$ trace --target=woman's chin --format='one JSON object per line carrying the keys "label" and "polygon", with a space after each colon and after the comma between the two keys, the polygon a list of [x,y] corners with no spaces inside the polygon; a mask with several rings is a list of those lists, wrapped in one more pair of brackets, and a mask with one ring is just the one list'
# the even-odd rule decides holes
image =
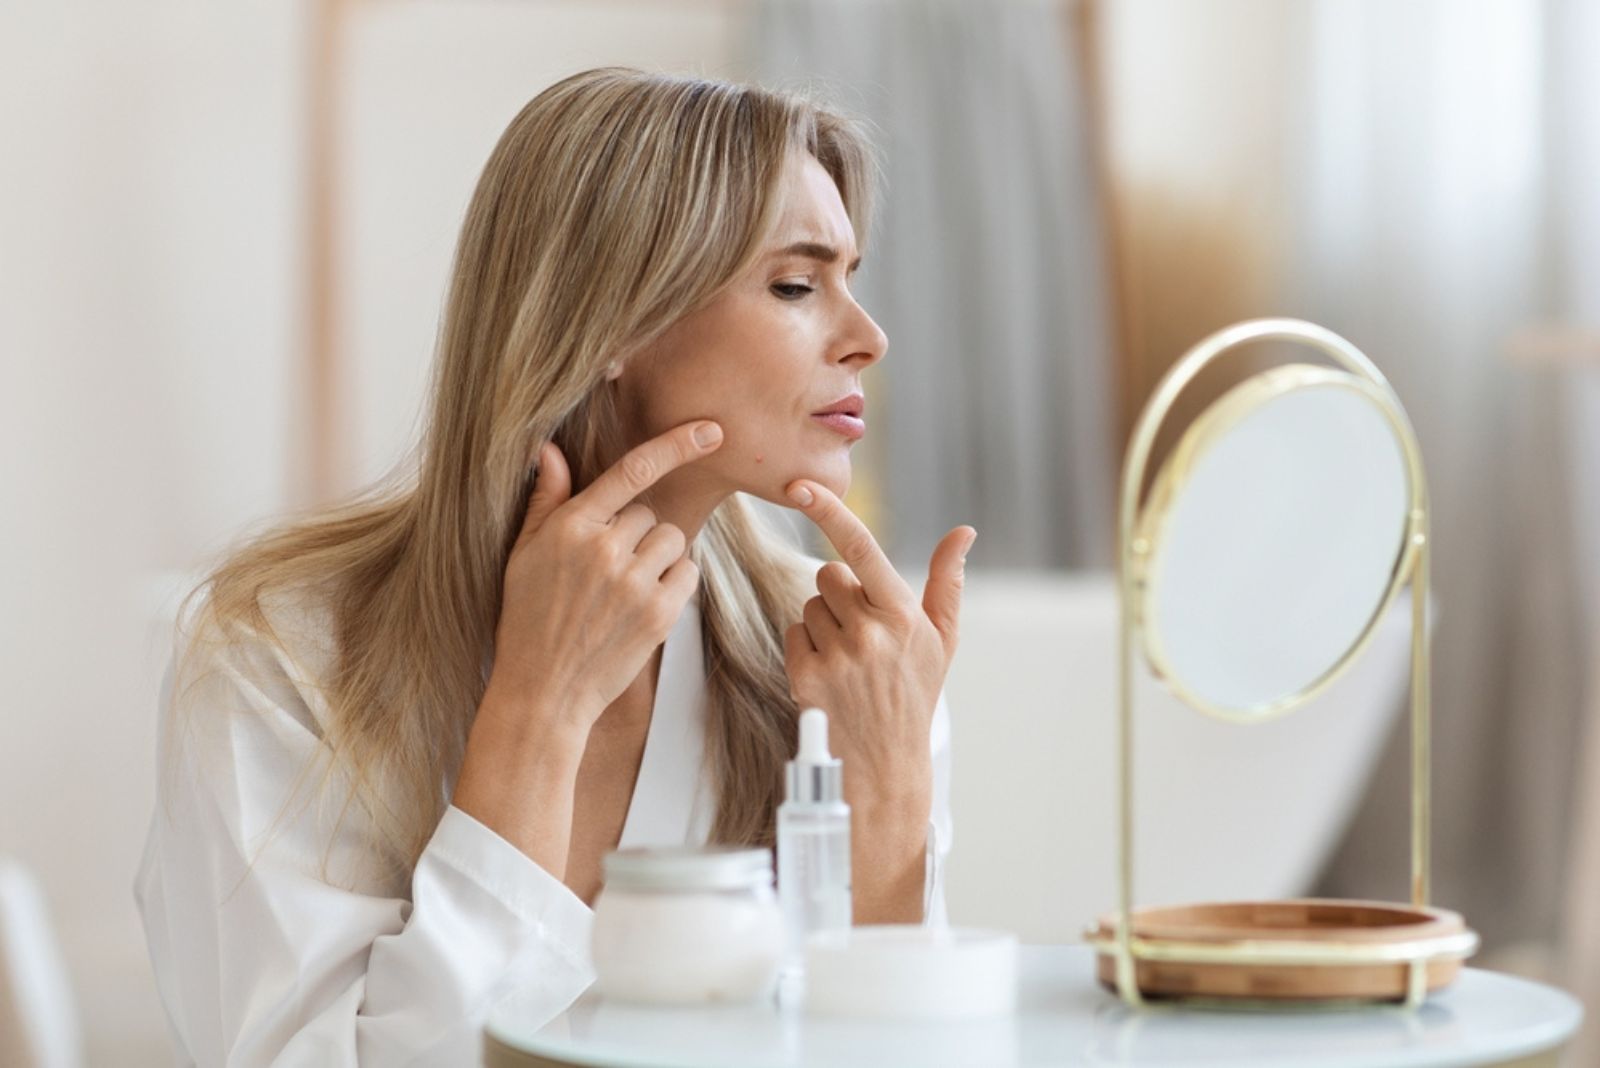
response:
{"label": "woman's chin", "polygon": [[794,502],[787,497],[787,489],[796,480],[805,479],[825,487],[837,497],[843,500],[852,482],[852,473],[848,458],[841,463],[826,463],[798,469],[776,482],[764,482],[758,486],[752,486],[747,491],[771,503],[794,509]]}

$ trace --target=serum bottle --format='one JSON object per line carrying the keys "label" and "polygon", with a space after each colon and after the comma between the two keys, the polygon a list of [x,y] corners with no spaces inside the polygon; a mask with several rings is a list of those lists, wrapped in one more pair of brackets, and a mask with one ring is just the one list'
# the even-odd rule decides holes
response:
{"label": "serum bottle", "polygon": [[779,806],[776,817],[778,895],[786,926],[786,952],[782,976],[791,984],[803,977],[805,940],[814,931],[851,927],[852,919],[850,809],[843,799],[841,761],[829,754],[827,716],[820,708],[806,709],[799,718],[799,753],[786,767],[786,800]]}

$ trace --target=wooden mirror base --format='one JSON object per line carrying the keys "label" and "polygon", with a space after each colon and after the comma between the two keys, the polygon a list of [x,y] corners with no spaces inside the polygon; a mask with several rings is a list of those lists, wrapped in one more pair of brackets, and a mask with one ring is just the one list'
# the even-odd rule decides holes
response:
{"label": "wooden mirror base", "polygon": [[[1379,902],[1337,899],[1296,899],[1276,901],[1216,903],[1134,909],[1133,936],[1150,943],[1306,942],[1354,947],[1390,947],[1467,933],[1462,916],[1452,911]],[[1410,968],[1404,963],[1303,964],[1215,963],[1139,959],[1135,961],[1136,983],[1146,998],[1184,997],[1281,1001],[1400,1001],[1406,998]],[[1116,991],[1115,914],[1107,914],[1087,934],[1097,951],[1097,977],[1103,985]],[[1460,958],[1433,959],[1426,965],[1426,985],[1429,993],[1447,986],[1460,973]]]}

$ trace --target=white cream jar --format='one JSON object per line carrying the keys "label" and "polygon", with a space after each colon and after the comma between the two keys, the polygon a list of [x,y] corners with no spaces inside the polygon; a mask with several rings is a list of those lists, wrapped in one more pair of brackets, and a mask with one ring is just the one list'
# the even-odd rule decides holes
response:
{"label": "white cream jar", "polygon": [[784,946],[784,923],[773,889],[771,850],[714,846],[625,849],[608,853],[603,860],[604,885],[595,901],[590,951],[599,991],[607,997],[633,1002],[683,1005],[757,1000],[771,995]]}

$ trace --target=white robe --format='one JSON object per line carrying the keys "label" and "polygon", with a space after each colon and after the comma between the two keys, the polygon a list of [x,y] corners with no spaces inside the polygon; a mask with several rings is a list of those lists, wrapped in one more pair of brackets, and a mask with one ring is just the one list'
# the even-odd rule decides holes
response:
{"label": "white robe", "polygon": [[[409,878],[364,872],[363,814],[353,805],[335,836],[339,805],[293,805],[273,828],[298,774],[318,750],[327,706],[308,680],[332,662],[323,619],[294,602],[268,604],[268,616],[301,667],[292,668],[279,647],[263,641],[225,645],[204,654],[204,665],[220,669],[181,696],[192,719],[174,777],[158,776],[158,800],[133,890],[180,1064],[212,1065],[361,1065],[479,1063],[482,1025],[490,1010],[513,990],[531,1014],[555,1017],[593,981],[588,948],[592,911],[556,877],[495,832],[453,805],[448,807]],[[666,639],[645,747],[619,847],[705,843],[715,800],[702,772],[705,687],[698,602],[692,600]],[[951,842],[949,714],[941,692],[930,737],[934,779],[928,836],[925,923],[946,923],[942,873]],[[163,746],[172,738],[173,664],[169,663],[159,697]]]}

